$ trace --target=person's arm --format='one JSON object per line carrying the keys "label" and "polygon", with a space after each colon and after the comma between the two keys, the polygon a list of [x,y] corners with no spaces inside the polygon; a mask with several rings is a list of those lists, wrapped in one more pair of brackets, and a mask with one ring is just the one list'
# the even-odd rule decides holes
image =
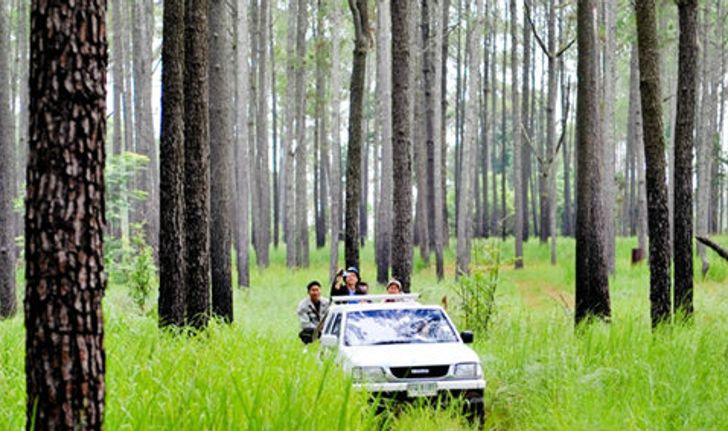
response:
{"label": "person's arm", "polygon": [[340,295],[342,294],[342,290],[343,276],[341,271],[339,271],[336,276],[331,286],[330,297]]}
{"label": "person's arm", "polygon": [[303,300],[299,305],[297,311],[297,315],[302,329],[305,328],[310,328],[315,326],[311,320],[310,316],[308,312],[308,306],[307,301]]}

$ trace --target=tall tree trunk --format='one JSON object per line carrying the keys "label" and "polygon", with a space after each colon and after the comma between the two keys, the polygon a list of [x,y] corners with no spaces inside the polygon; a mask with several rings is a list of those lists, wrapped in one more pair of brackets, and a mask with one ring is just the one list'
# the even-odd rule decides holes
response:
{"label": "tall tree trunk", "polygon": [[184,78],[185,128],[185,187],[184,191],[185,203],[185,225],[192,228],[185,229],[186,241],[187,320],[195,328],[206,327],[209,318],[210,258],[209,222],[210,218],[210,171],[209,160],[210,154],[208,104],[208,41],[207,0],[187,0],[185,19],[185,74]]}
{"label": "tall tree trunk", "polygon": [[381,145],[381,172],[379,178],[379,203],[375,222],[376,242],[377,281],[382,284],[386,283],[389,277],[390,256],[392,231],[392,197],[393,177],[392,154],[392,101],[391,94],[392,81],[391,68],[392,64],[391,45],[391,31],[390,0],[378,0],[377,11],[377,38],[376,43],[377,61],[376,65],[377,83],[377,120]]}
{"label": "tall tree trunk", "polygon": [[[465,108],[466,118],[466,125],[463,146],[463,170],[462,175],[458,218],[457,269],[457,274],[460,275],[469,273],[473,219],[472,195],[473,191],[472,187],[475,176],[475,153],[478,137],[478,103],[480,87],[478,72],[473,72],[471,76],[468,88],[468,95]],[[483,4],[483,0],[476,0],[474,7],[470,8],[468,15],[467,41],[469,62],[468,70],[477,71],[480,63],[480,50],[475,46],[481,31],[481,19]]]}
{"label": "tall tree trunk", "polygon": [[442,213],[442,239],[444,247],[449,247],[450,234],[449,231],[449,220],[447,202],[447,141],[447,110],[448,106],[447,97],[447,73],[448,69],[447,65],[449,46],[449,13],[451,0],[442,0],[442,35],[441,76],[440,131],[440,191],[441,198],[438,204]]}
{"label": "tall tree trunk", "polygon": [[248,150],[248,109],[247,105],[250,86],[249,87],[250,72],[248,58],[249,48],[248,9],[246,0],[237,0],[235,56],[237,73],[235,74],[236,86],[236,111],[235,162],[236,194],[234,199],[237,269],[239,287],[250,287],[249,262],[250,235],[249,220],[250,183],[248,166],[250,166]]}
{"label": "tall tree trunk", "polygon": [[258,177],[257,150],[257,128],[259,84],[258,79],[258,73],[260,34],[260,25],[259,20],[260,16],[258,4],[258,0],[251,0],[250,3],[248,16],[250,20],[249,24],[250,56],[250,65],[249,82],[250,88],[248,102],[248,143],[249,165],[245,167],[250,171],[249,178],[250,178],[251,224],[251,241],[253,248],[257,255],[258,247],[256,243],[258,239],[258,232],[257,225],[259,224],[260,210]]}
{"label": "tall tree trunk", "polygon": [[15,283],[16,269],[16,254],[13,203],[16,194],[15,179],[15,155],[14,140],[11,133],[13,118],[11,112],[10,79],[8,67],[9,63],[8,58],[10,34],[9,18],[7,14],[7,9],[4,4],[0,9],[0,320],[16,314],[16,287]]}
{"label": "tall tree trunk", "polygon": [[323,33],[324,29],[324,16],[325,12],[323,0],[318,0],[317,7],[316,36],[317,34],[316,51],[316,124],[317,122],[315,141],[318,149],[315,156],[319,164],[317,175],[318,179],[318,198],[315,203],[317,209],[316,214],[316,247],[321,248],[325,246],[326,232],[326,219],[328,204],[328,166],[329,152],[328,148],[327,115],[325,107],[326,85],[326,39]]}
{"label": "tall tree trunk", "polygon": [[288,0],[288,21],[286,50],[287,54],[286,122],[285,127],[285,164],[282,173],[284,177],[284,193],[282,193],[282,200],[285,204],[284,209],[284,230],[287,252],[287,266],[291,268],[297,265],[296,245],[297,241],[295,219],[295,196],[294,191],[295,177],[295,148],[293,143],[295,131],[294,127],[296,115],[295,95],[296,89],[296,21],[298,4],[297,0]]}
{"label": "tall tree trunk", "polygon": [[40,430],[61,429],[102,430],[105,404],[105,363],[102,300],[105,288],[103,248],[104,211],[104,180],[107,47],[105,1],[81,0],[74,2],[57,2],[50,4],[34,0],[31,5],[30,130],[34,131],[30,137],[25,224],[26,287],[25,300],[26,358],[26,405],[27,427]]}
{"label": "tall tree trunk", "polygon": [[308,231],[307,208],[308,201],[307,196],[307,163],[306,129],[305,122],[306,118],[305,71],[307,15],[307,0],[299,0],[297,14],[297,23],[296,27],[297,33],[296,49],[297,53],[296,72],[296,182],[295,194],[296,220],[296,246],[297,266],[308,267],[309,263],[309,244]]}
{"label": "tall tree trunk", "polygon": [[255,159],[256,193],[258,197],[256,210],[257,216],[255,226],[255,238],[256,262],[259,267],[267,267],[269,263],[269,253],[271,238],[271,213],[269,151],[269,131],[268,122],[269,108],[268,104],[270,72],[268,57],[267,59],[269,38],[268,34],[269,28],[268,22],[270,2],[261,0],[260,4],[258,25],[259,35],[257,46],[258,52],[257,64],[258,68],[258,109],[256,117],[256,146]]}
{"label": "tall tree trunk", "polygon": [[209,107],[210,129],[210,161],[211,173],[210,196],[211,201],[210,238],[210,245],[212,293],[212,313],[227,322],[233,322],[233,306],[231,268],[232,224],[231,220],[232,214],[233,162],[234,153],[233,140],[233,77],[229,59],[233,56],[231,36],[233,32],[231,16],[226,0],[209,0],[209,26],[210,30],[209,47],[210,56],[209,69],[210,100]]}
{"label": "tall tree trunk", "polygon": [[497,86],[497,66],[498,62],[496,57],[497,49],[497,42],[498,24],[500,20],[499,13],[498,2],[495,2],[491,19],[491,24],[492,28],[490,32],[493,44],[492,48],[491,77],[492,82],[491,101],[491,108],[492,112],[490,121],[490,125],[492,132],[492,152],[491,156],[492,186],[493,202],[491,214],[490,231],[493,236],[498,235],[498,223],[499,217],[497,169],[496,170],[498,144],[497,121],[497,99],[498,95]]}
{"label": "tall tree trunk", "polygon": [[654,0],[644,0],[636,4],[639,59],[640,69],[640,87],[643,112],[643,124],[647,187],[650,264],[650,291],[651,313],[653,327],[669,318],[671,312],[670,295],[671,284],[670,275],[670,265],[669,220],[667,204],[667,188],[665,183],[666,167],[659,68],[659,59]]}
{"label": "tall tree trunk", "polygon": [[428,81],[425,55],[431,37],[430,20],[430,5],[425,1],[421,1],[414,6],[412,35],[416,35],[411,40],[415,61],[415,66],[412,71],[415,75],[414,96],[414,117],[411,123],[416,171],[417,195],[416,208],[415,237],[419,237],[419,242],[415,241],[420,248],[420,255],[425,265],[429,265],[431,236],[428,206],[430,191],[428,185],[428,133],[426,125]]}
{"label": "tall tree trunk", "polygon": [[[28,111],[29,103],[29,89],[28,85],[29,75],[29,39],[28,35],[30,18],[29,13],[29,5],[27,1],[19,0],[17,13],[18,25],[17,36],[19,64],[18,85],[18,96],[19,108],[16,114],[18,118],[18,135],[16,165],[16,188],[20,189],[23,183],[26,179],[26,174],[25,170],[27,159],[27,150],[29,138],[29,129],[28,125],[29,119]],[[14,218],[18,222],[15,227],[15,231],[18,235],[22,234],[24,221],[22,215],[19,215]]]}
{"label": "tall tree trunk", "polygon": [[692,235],[693,229],[692,206],[692,190],[693,178],[692,165],[695,123],[697,44],[697,0],[678,0],[680,34],[679,41],[678,89],[675,140],[675,164],[673,185],[674,189],[674,239],[673,246],[675,279],[674,292],[675,309],[689,316],[693,314],[693,272]]}
{"label": "tall tree trunk", "polygon": [[[546,113],[546,154],[548,165],[545,171],[547,178],[547,189],[546,193],[548,214],[545,219],[542,213],[541,230],[549,232],[551,239],[551,264],[555,265],[557,260],[556,251],[556,239],[557,235],[556,228],[556,155],[555,114],[557,93],[556,44],[555,12],[556,6],[555,0],[549,1],[548,18],[548,89]],[[563,96],[568,107],[568,93]],[[564,115],[568,115],[568,110],[564,110]],[[566,132],[562,129],[562,138]],[[565,120],[561,125],[566,126]]]}
{"label": "tall tree trunk", "polygon": [[615,186],[614,182],[615,170],[615,152],[614,123],[616,70],[614,57],[616,50],[616,2],[609,0],[603,0],[604,10],[603,20],[604,26],[603,63],[602,77],[603,81],[603,110],[602,125],[603,141],[602,145],[603,151],[604,169],[603,173],[604,193],[603,192],[605,214],[607,222],[606,227],[606,251],[610,274],[615,271],[615,227],[614,216]]}
{"label": "tall tree trunk", "polygon": [[445,213],[443,209],[444,190],[440,185],[447,172],[442,169],[442,148],[446,145],[438,131],[442,130],[442,106],[439,102],[445,89],[442,79],[443,69],[439,66],[447,61],[441,57],[444,29],[444,17],[447,12],[448,0],[443,0],[438,6],[437,2],[432,3],[437,6],[436,12],[433,16],[431,29],[433,36],[432,62],[434,63],[433,75],[433,88],[431,98],[432,109],[431,126],[433,132],[431,176],[432,180],[430,187],[431,193],[430,197],[432,204],[431,216],[433,220],[433,229],[432,234],[434,242],[436,261],[436,274],[439,282],[444,278],[444,262],[443,251],[446,226]]}
{"label": "tall tree trunk", "polygon": [[[369,155],[372,149],[371,128],[371,124],[373,116],[373,111],[369,108],[373,103],[371,100],[375,91],[373,87],[374,81],[373,77],[375,73],[373,69],[374,61],[372,57],[368,55],[366,63],[365,83],[364,90],[363,129],[362,151],[360,175],[361,177],[361,188],[359,204],[359,239],[360,247],[364,248],[368,234],[368,214],[369,192],[369,179],[370,159]],[[369,45],[373,44],[373,40],[371,40]],[[369,35],[370,38],[374,36]]]}
{"label": "tall tree trunk", "polygon": [[[124,143],[119,149],[119,154],[125,151],[135,151],[134,136],[135,125],[133,117],[132,82],[132,59],[130,42],[129,23],[132,20],[129,12],[129,3],[124,3],[121,8],[121,13],[119,19],[121,27],[120,36],[121,40],[120,47],[120,56],[124,63],[122,69],[124,86],[122,94],[122,99],[124,122]],[[130,207],[129,194],[129,181],[121,189],[120,228],[120,233],[122,245],[129,246],[130,230],[130,222],[129,211]]]}
{"label": "tall tree trunk", "polygon": [[276,250],[278,249],[280,233],[281,192],[282,190],[280,178],[280,168],[283,164],[284,156],[279,148],[278,129],[277,84],[277,72],[275,60],[274,40],[273,15],[272,9],[275,7],[275,3],[268,6],[268,30],[269,38],[268,45],[271,71],[270,75],[271,83],[270,90],[272,117],[272,122],[271,126],[272,134],[272,185],[273,199],[272,203],[273,219],[273,245]]}
{"label": "tall tree trunk", "polygon": [[455,55],[456,59],[455,76],[455,127],[454,134],[455,141],[453,158],[454,162],[453,169],[455,200],[455,228],[457,234],[457,224],[459,221],[459,209],[462,173],[462,124],[465,122],[462,120],[463,106],[463,52],[462,35],[466,28],[461,24],[464,22],[463,7],[463,0],[456,0],[457,21],[458,23],[457,29],[456,50]]}
{"label": "tall tree trunk", "polygon": [[489,188],[488,173],[490,166],[490,141],[491,137],[490,133],[489,102],[489,96],[491,92],[490,71],[491,60],[490,56],[491,48],[491,41],[493,34],[490,18],[490,3],[486,3],[484,15],[485,27],[489,30],[483,34],[483,74],[482,85],[483,89],[481,103],[481,126],[482,157],[480,160],[482,171],[482,198],[483,208],[481,217],[478,221],[481,233],[483,237],[487,238],[489,234],[490,213],[489,208]]}
{"label": "tall tree trunk", "polygon": [[596,16],[598,9],[596,0],[580,0],[577,5],[577,30],[578,52],[577,75],[577,153],[578,159],[577,188],[576,259],[576,295],[575,320],[577,324],[592,316],[609,320],[611,312],[609,293],[608,264],[605,253],[604,232],[606,221],[602,205],[602,168],[599,162],[601,147],[601,137],[599,115],[599,85],[597,65],[598,50],[597,45],[598,29]]}
{"label": "tall tree trunk", "polygon": [[330,189],[331,193],[331,247],[329,269],[329,280],[333,281],[338,268],[338,252],[340,232],[342,224],[342,200],[340,132],[341,126],[340,103],[340,49],[339,30],[341,26],[341,12],[337,0],[332,0],[330,4],[332,21],[331,32],[332,45],[331,58],[332,130],[332,145],[330,159],[331,173],[330,177],[331,183]]}
{"label": "tall tree trunk", "polygon": [[[506,76],[508,52],[507,49],[507,37],[509,26],[508,14],[509,14],[508,8],[504,8],[504,31],[502,56],[503,60],[501,74],[502,78],[501,107],[501,152],[500,150],[501,162],[500,170],[501,176],[501,190],[500,194],[501,200],[501,217],[500,221],[501,227],[501,239],[505,241],[507,233],[507,223],[508,215],[506,201],[506,175],[507,157],[506,144],[507,140],[506,119],[507,114],[506,105]],[[507,0],[512,2],[514,0]]]}
{"label": "tall tree trunk", "polygon": [[364,93],[366,78],[366,58],[369,44],[368,35],[368,0],[349,0],[349,5],[353,18],[355,32],[353,58],[353,66],[351,78],[350,98],[349,139],[348,147],[346,179],[346,214],[345,255],[346,267],[359,266],[359,205],[361,190],[361,155],[363,139],[363,111]]}
{"label": "tall tree trunk", "polygon": [[[112,0],[111,3],[112,12],[111,16],[112,20],[112,48],[111,52],[112,60],[113,100],[113,139],[111,149],[108,153],[113,156],[121,153],[123,144],[122,128],[123,124],[123,114],[122,110],[124,90],[124,46],[122,42],[122,21],[123,17],[121,13],[123,0]],[[121,236],[119,221],[114,219],[106,221],[111,230],[107,231],[113,236]],[[110,193],[122,193],[121,188],[111,187]]]}
{"label": "tall tree trunk", "polygon": [[639,56],[636,41],[632,46],[631,52],[630,69],[630,121],[633,132],[633,144],[635,164],[636,190],[636,202],[632,211],[635,222],[635,233],[638,238],[638,248],[646,251],[647,245],[647,214],[644,147],[643,142],[642,107],[640,93],[640,85]]}
{"label": "tall tree trunk", "polygon": [[[532,124],[534,120],[529,118],[530,107],[530,99],[529,76],[531,68],[531,30],[527,24],[526,14],[524,14],[522,31],[523,33],[523,53],[522,84],[522,100],[520,116],[520,123],[518,127],[522,136],[521,142],[526,142],[534,136]],[[520,181],[521,187],[521,203],[522,225],[521,223],[522,240],[527,241],[529,237],[529,193],[529,183],[531,176],[531,148],[527,145],[522,145],[520,150],[521,156],[521,177]]]}
{"label": "tall tree trunk", "polygon": [[132,9],[132,44],[134,107],[134,120],[136,136],[134,151],[148,158],[147,166],[138,174],[135,187],[147,193],[147,199],[140,203],[140,207],[135,214],[135,219],[144,222],[144,237],[156,252],[156,246],[158,226],[156,211],[156,191],[154,178],[156,171],[156,154],[154,150],[155,143],[152,112],[151,107],[151,85],[152,79],[151,48],[153,35],[149,34],[150,27],[147,21],[154,18],[147,9],[145,0],[134,2]]}
{"label": "tall tree trunk", "polygon": [[409,21],[411,2],[393,1],[391,5],[392,29],[392,84],[393,165],[398,171],[394,177],[393,204],[394,217],[393,226],[392,266],[393,276],[401,282],[405,292],[409,292],[412,267],[412,164],[410,152],[411,143],[410,112],[412,102],[410,84],[410,72],[412,65],[412,58],[410,50],[410,39],[411,35]]}
{"label": "tall tree trunk", "polygon": [[186,300],[185,277],[184,180],[184,95],[183,91],[184,75],[184,6],[182,0],[168,0],[164,6],[162,56],[162,113],[160,147],[160,212],[161,218],[159,238],[159,301],[158,305],[159,321],[161,326],[171,325],[178,326],[184,325]]}
{"label": "tall tree trunk", "polygon": [[[562,224],[562,235],[567,236],[574,236],[574,231],[572,221],[572,216],[573,212],[572,205],[571,182],[571,167],[572,155],[569,144],[568,121],[568,115],[562,112],[562,118],[561,125],[564,138],[563,151],[563,169],[564,187],[563,191],[564,199],[564,206]],[[559,75],[562,99],[562,106],[566,106],[566,101],[569,97],[569,86],[566,82],[565,63],[562,55],[559,60]],[[559,36],[560,44],[563,45],[565,41],[563,23],[564,12],[562,7],[559,12]]]}
{"label": "tall tree trunk", "polygon": [[523,203],[524,197],[521,186],[522,174],[522,170],[521,125],[518,88],[518,31],[517,24],[518,20],[517,5],[517,0],[511,0],[510,8],[511,14],[511,92],[513,159],[514,199],[514,209],[515,213],[514,224],[515,246],[515,267],[519,268],[523,267],[523,222],[524,218]]}
{"label": "tall tree trunk", "polygon": [[[711,102],[710,90],[710,74],[708,70],[709,56],[708,34],[711,30],[706,10],[703,15],[701,46],[703,47],[700,65],[701,69],[702,93],[700,104],[700,112],[696,129],[697,134],[696,151],[697,186],[696,190],[695,234],[703,236],[708,234],[710,185],[711,171],[710,155],[711,151],[710,138],[709,114]],[[696,250],[700,256],[702,264],[702,273],[707,274],[709,263],[704,245],[699,243]]]}

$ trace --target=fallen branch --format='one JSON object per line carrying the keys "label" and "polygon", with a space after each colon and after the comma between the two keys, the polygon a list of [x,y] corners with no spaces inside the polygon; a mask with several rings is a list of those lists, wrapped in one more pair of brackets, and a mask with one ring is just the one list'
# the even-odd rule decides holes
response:
{"label": "fallen branch", "polygon": [[706,237],[700,236],[696,236],[696,239],[701,243],[714,250],[719,256],[728,261],[728,251],[713,241]]}

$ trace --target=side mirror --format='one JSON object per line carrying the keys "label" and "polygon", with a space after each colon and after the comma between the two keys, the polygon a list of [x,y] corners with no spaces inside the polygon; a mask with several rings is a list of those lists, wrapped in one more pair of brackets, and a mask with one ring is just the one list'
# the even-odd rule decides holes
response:
{"label": "side mirror", "polygon": [[321,336],[320,340],[321,346],[325,347],[330,348],[336,347],[338,343],[338,338],[334,335],[330,334],[326,334]]}
{"label": "side mirror", "polygon": [[474,335],[473,335],[472,331],[464,331],[460,333],[460,335],[463,341],[463,343],[468,344],[472,343],[474,339]]}

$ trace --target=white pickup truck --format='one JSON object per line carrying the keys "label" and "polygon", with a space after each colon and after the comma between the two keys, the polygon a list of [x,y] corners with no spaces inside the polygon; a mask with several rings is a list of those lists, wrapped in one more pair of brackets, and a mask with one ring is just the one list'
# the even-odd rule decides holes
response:
{"label": "white pickup truck", "polygon": [[354,388],[368,391],[378,398],[402,401],[425,397],[447,404],[454,398],[461,398],[468,413],[482,421],[484,412],[483,394],[485,382],[479,357],[467,344],[473,342],[472,332],[457,333],[455,326],[442,307],[434,305],[424,305],[416,301],[419,295],[364,295],[360,296],[335,297],[323,325],[320,340],[323,349],[335,350],[336,360],[352,377]]}

